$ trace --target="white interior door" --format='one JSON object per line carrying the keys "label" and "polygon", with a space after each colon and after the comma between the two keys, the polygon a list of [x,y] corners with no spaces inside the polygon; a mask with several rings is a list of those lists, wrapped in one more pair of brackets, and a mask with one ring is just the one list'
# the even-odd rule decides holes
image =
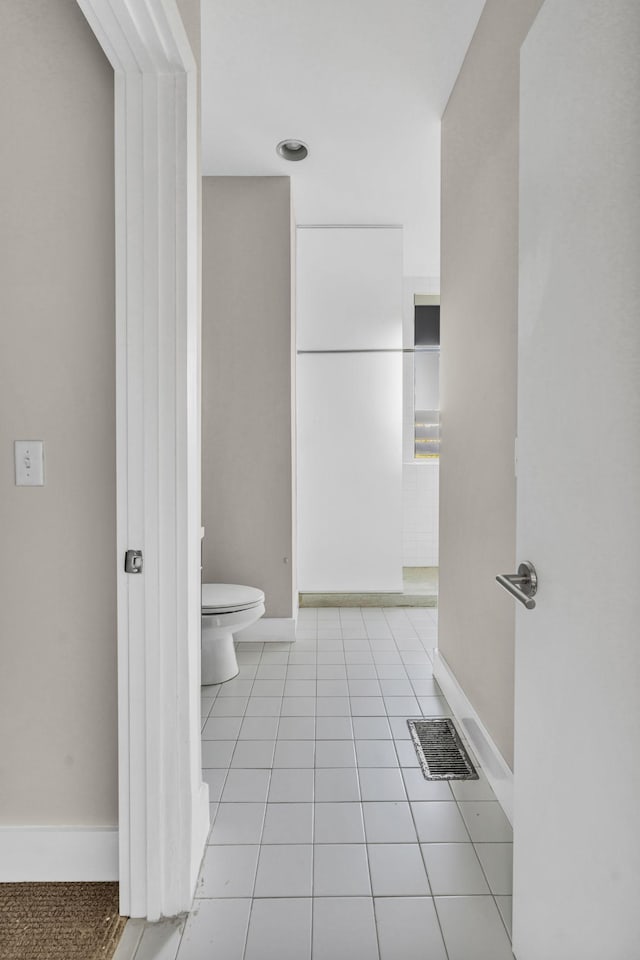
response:
{"label": "white interior door", "polygon": [[627,960],[640,956],[640,591],[637,566],[640,521],[640,4],[633,0],[547,0],[522,48],[518,458],[518,560],[532,560],[540,577],[535,611],[518,606],[516,641],[514,954],[521,960]]}

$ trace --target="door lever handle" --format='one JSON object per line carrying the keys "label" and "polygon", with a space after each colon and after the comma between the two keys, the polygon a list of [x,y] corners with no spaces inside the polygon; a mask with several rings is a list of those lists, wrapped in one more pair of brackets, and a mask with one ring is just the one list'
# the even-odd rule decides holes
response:
{"label": "door lever handle", "polygon": [[517,599],[528,609],[535,609],[536,603],[533,598],[537,592],[538,580],[534,565],[529,561],[525,561],[519,565],[517,574],[505,574],[496,576],[497,582]]}

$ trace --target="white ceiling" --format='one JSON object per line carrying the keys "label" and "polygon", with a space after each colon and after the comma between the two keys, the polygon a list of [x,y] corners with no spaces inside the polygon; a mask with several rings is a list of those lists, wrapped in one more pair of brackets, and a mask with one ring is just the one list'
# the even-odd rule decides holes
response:
{"label": "white ceiling", "polygon": [[[292,177],[296,219],[299,224],[403,224],[405,239],[404,275],[437,276],[439,272],[440,119],[481,12],[485,0],[202,0],[203,175],[286,175]],[[299,138],[309,145],[309,157],[297,164],[282,160],[275,152],[276,143],[287,138]]]}

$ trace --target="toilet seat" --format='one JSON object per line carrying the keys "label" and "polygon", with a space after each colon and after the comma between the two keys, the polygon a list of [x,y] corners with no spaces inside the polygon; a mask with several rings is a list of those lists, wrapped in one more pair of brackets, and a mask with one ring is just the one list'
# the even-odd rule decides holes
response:
{"label": "toilet seat", "polygon": [[254,587],[234,584],[202,584],[202,603],[201,607],[203,615],[211,615],[238,612],[244,610],[248,610],[258,606],[264,602],[264,592]]}

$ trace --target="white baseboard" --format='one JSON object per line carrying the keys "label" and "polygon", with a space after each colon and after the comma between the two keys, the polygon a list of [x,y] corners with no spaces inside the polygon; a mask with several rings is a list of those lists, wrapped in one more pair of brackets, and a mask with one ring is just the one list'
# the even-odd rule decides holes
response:
{"label": "white baseboard", "polygon": [[434,675],[442,690],[464,735],[477,755],[483,771],[496,797],[509,821],[513,824],[513,774],[445,660],[439,652],[434,650]]}
{"label": "white baseboard", "polygon": [[258,642],[273,642],[282,641],[291,642],[295,640],[296,619],[292,618],[263,618],[240,632],[235,639],[239,642],[245,641]]}
{"label": "white baseboard", "polygon": [[0,827],[0,882],[30,882],[117,881],[118,877],[118,828],[46,827],[17,827]]}

